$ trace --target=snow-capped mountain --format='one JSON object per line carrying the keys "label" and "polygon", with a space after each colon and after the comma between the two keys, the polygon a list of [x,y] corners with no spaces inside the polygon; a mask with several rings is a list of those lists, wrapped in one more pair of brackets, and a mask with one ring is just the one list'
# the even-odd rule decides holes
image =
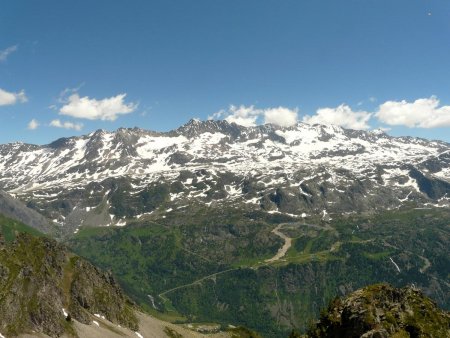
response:
{"label": "snow-capped mountain", "polygon": [[[272,125],[265,125],[248,128],[224,121],[204,121],[192,120],[184,126],[166,133],[155,132],[138,129],[120,129],[115,132],[97,131],[82,137],[63,138],[44,146],[17,143],[0,145],[0,188],[28,202],[29,206],[35,208],[59,222],[74,228],[96,209],[99,216],[89,220],[99,225],[124,224],[124,218],[138,217],[149,212],[165,212],[194,203],[213,205],[224,203],[241,203],[247,207],[262,208],[268,211],[299,215],[315,212],[327,213],[397,207],[406,203],[441,205],[450,205],[450,144],[443,142],[407,137],[391,137],[379,130],[369,132],[350,130],[335,126],[300,124],[285,128]],[[129,210],[125,211],[118,207],[125,202]],[[149,202],[156,195],[161,196],[161,200]],[[122,201],[117,203],[119,193]]]}

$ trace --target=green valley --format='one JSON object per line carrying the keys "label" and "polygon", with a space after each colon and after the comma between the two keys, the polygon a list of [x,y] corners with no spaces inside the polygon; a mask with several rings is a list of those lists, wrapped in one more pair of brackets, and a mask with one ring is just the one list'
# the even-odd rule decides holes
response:
{"label": "green valley", "polygon": [[[269,337],[281,337],[293,329],[305,330],[330,300],[339,295],[344,295],[362,286],[379,282],[387,282],[397,286],[414,284],[445,308],[449,308],[450,298],[450,264],[448,244],[450,237],[450,212],[445,209],[409,209],[388,211],[379,214],[349,215],[326,221],[318,217],[297,219],[282,215],[228,208],[193,208],[188,214],[178,211],[168,213],[166,217],[149,216],[122,228],[84,228],[68,243],[76,252],[102,267],[113,271],[126,291],[143,307],[166,318],[187,322],[214,322],[224,324],[244,325]],[[293,240],[284,257],[268,262],[284,244],[282,239],[270,232],[281,223],[280,231]]]}

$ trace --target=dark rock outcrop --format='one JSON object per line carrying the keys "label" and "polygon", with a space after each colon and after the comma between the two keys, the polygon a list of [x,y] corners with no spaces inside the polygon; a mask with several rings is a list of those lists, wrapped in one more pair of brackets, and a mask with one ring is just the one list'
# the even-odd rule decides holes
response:
{"label": "dark rock outcrop", "polygon": [[437,308],[436,304],[415,288],[409,287],[398,289],[385,284],[380,284],[367,287],[356,291],[343,299],[338,298],[331,302],[327,310],[322,312],[320,321],[313,327],[309,331],[305,338],[336,338],[340,337],[353,338],[367,338],[410,337],[414,338],[425,337],[450,337],[450,314]]}

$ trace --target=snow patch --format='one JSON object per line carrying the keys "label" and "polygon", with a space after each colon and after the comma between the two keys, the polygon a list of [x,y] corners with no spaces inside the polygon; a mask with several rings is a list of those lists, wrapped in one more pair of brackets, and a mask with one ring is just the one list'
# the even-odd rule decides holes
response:
{"label": "snow patch", "polygon": [[121,220],[120,220],[114,225],[121,227],[125,226],[126,225],[126,221],[123,219]]}
{"label": "snow patch", "polygon": [[281,212],[277,210],[270,210],[272,211],[267,211],[267,213],[272,214],[280,214],[285,215],[295,218],[301,217],[299,215],[291,214],[292,213]]}
{"label": "snow patch", "polygon": [[258,205],[260,203],[259,201],[260,199],[258,197],[254,197],[254,198],[244,201],[244,203],[249,204],[254,204]]}

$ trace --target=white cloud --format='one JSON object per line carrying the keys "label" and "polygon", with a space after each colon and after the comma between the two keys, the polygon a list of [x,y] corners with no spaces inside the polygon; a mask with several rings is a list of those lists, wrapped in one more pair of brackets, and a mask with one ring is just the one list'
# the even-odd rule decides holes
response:
{"label": "white cloud", "polygon": [[119,115],[128,114],[133,112],[137,108],[137,104],[133,103],[125,103],[124,100],[127,94],[120,94],[116,96],[99,100],[95,99],[91,99],[88,97],[81,97],[76,93],[69,96],[68,100],[64,106],[60,110],[59,114],[78,118],[82,118],[92,120],[107,120],[112,121],[116,120]]}
{"label": "white cloud", "polygon": [[302,118],[303,122],[311,124],[316,124],[337,125],[346,128],[360,130],[365,130],[370,128],[368,122],[372,114],[368,112],[362,111],[353,111],[348,105],[342,104],[335,108],[321,108],[317,110],[315,115],[307,115]]}
{"label": "white cloud", "polygon": [[[402,126],[422,128],[450,127],[450,105],[440,105],[440,101],[434,95],[429,98],[423,98],[410,102],[404,100],[400,101],[387,101],[379,105],[378,110],[370,112],[363,110],[353,110],[350,106],[343,104],[333,108],[328,107],[317,109],[316,113],[312,115],[305,115],[301,120],[306,123],[313,124],[318,124],[335,125],[350,129],[361,130],[367,130],[371,128],[369,122],[372,117],[376,118],[381,122],[389,126]],[[269,123],[284,127],[290,126],[296,124],[298,120],[298,109],[290,109],[282,106],[278,107],[261,109],[252,106],[237,106],[231,105],[228,109],[220,111],[208,117],[208,119],[222,119],[249,127],[262,123]],[[370,97],[369,101],[373,103],[378,100],[374,97]],[[381,130],[391,130],[385,126],[380,126]]]}
{"label": "white cloud", "polygon": [[264,122],[273,124],[278,125],[284,127],[288,127],[296,124],[298,119],[298,109],[291,110],[291,109],[279,106],[281,107],[265,109],[264,114]]}
{"label": "white cloud", "polygon": [[67,122],[69,121],[62,122],[58,119],[57,119],[50,121],[50,126],[60,128],[77,130],[78,131],[82,129],[83,128],[83,124],[79,123]]}
{"label": "white cloud", "polygon": [[40,124],[36,119],[32,119],[28,124],[27,128],[30,130],[34,130],[38,128]]}
{"label": "white cloud", "polygon": [[235,123],[247,127],[255,126],[257,124],[257,120],[261,113],[261,110],[257,109],[252,105],[247,107],[243,105],[238,107],[233,105],[231,105],[228,110],[222,110],[213,114],[212,116],[208,116],[208,119],[223,119],[231,123]]}
{"label": "white cloud", "polygon": [[6,61],[9,55],[14,52],[17,51],[18,47],[18,45],[13,45],[15,46],[11,46],[3,50],[0,50],[0,62],[2,62]]}
{"label": "white cloud", "polygon": [[17,102],[21,102],[22,103],[27,101],[27,98],[24,91],[23,90],[17,93],[12,92],[8,92],[0,88],[0,106],[5,105],[13,105],[17,103]]}
{"label": "white cloud", "polygon": [[450,106],[439,106],[440,102],[434,95],[429,98],[418,99],[413,102],[408,102],[404,100],[400,101],[388,101],[380,105],[378,110],[375,115],[380,121],[389,125],[401,125],[409,127],[429,128],[442,127],[446,127],[450,126]]}
{"label": "white cloud", "polygon": [[228,110],[222,110],[208,117],[208,119],[223,119],[231,123],[233,122],[246,127],[256,126],[261,118],[263,118],[265,123],[269,123],[285,127],[297,123],[298,109],[290,110],[292,109],[281,107],[262,109],[255,108],[255,106],[246,106],[242,105],[238,107],[233,105],[231,105]]}

